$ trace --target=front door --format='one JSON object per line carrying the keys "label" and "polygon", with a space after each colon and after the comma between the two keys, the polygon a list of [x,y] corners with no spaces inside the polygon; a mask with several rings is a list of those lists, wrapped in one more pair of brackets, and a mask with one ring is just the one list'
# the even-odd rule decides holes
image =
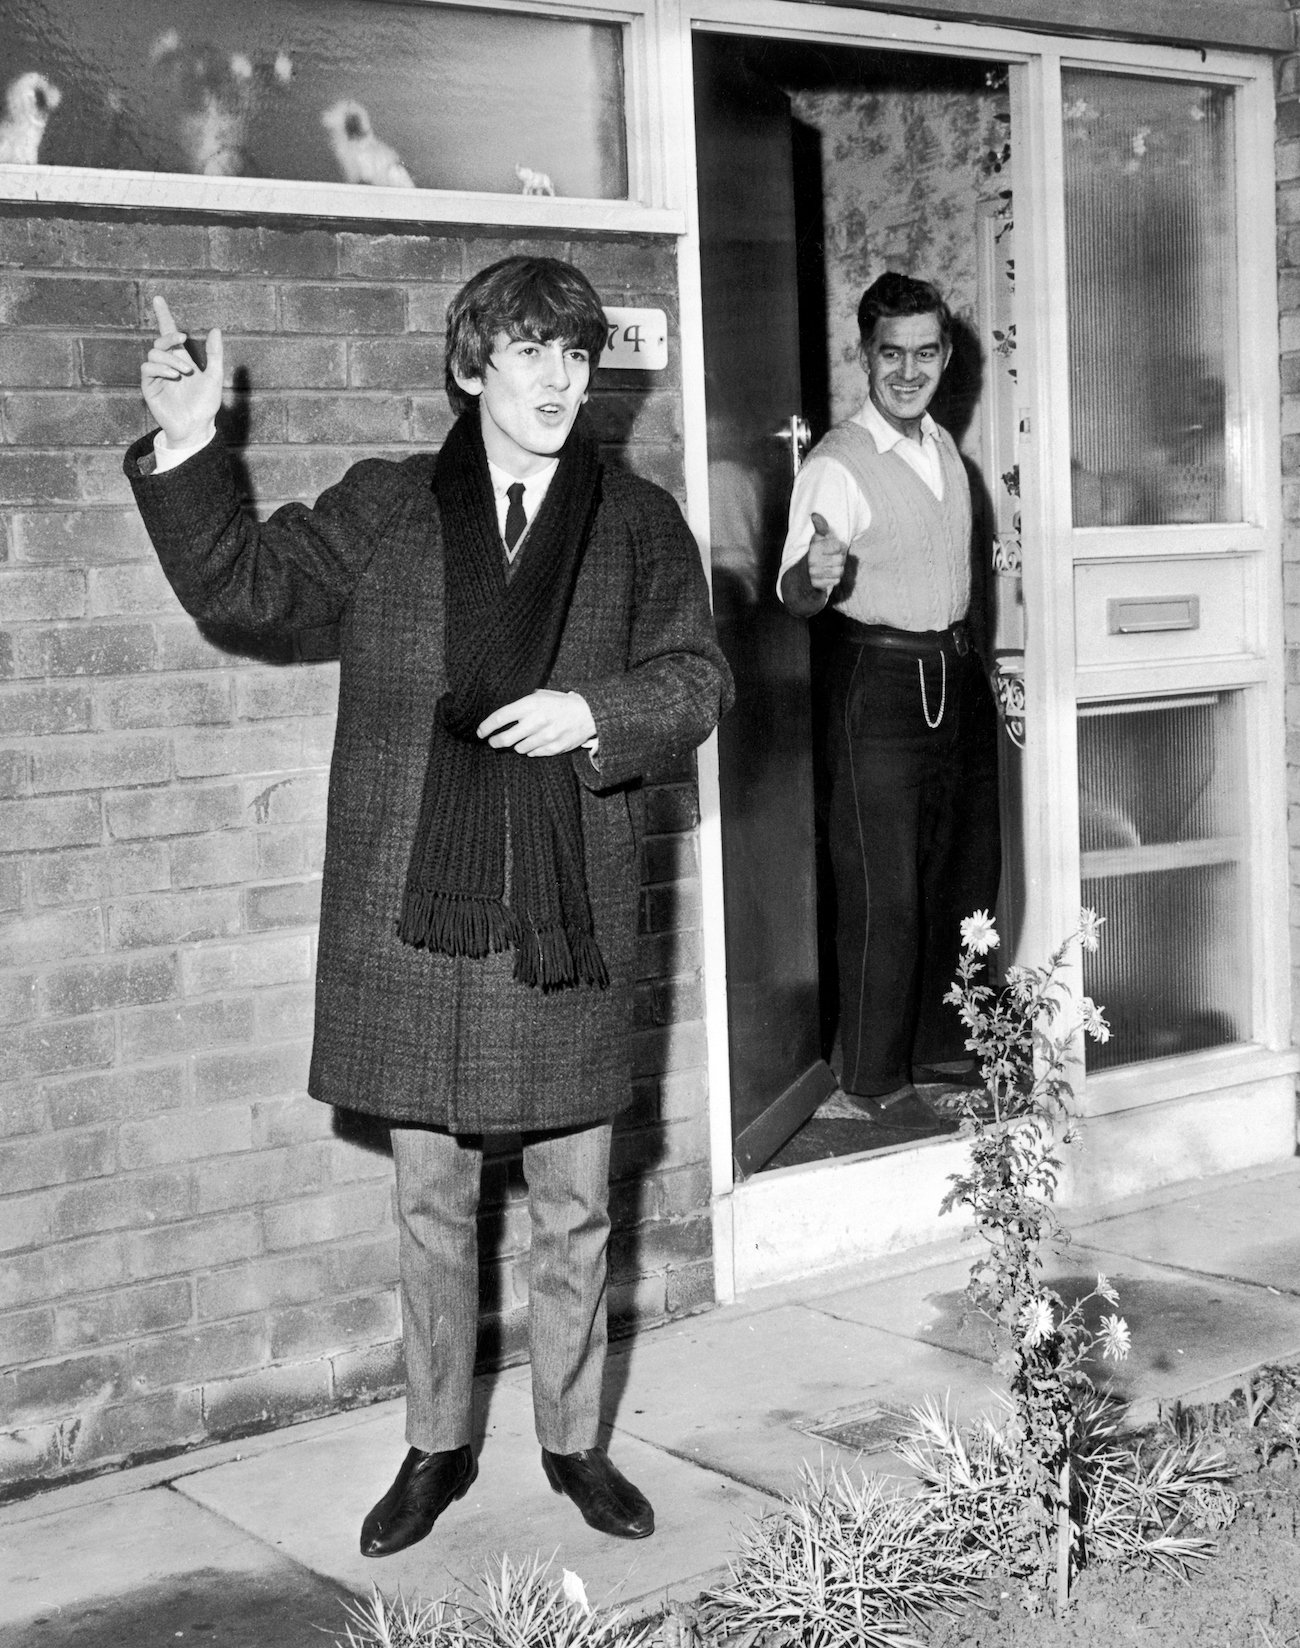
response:
{"label": "front door", "polygon": [[760,1168],[837,1085],[820,1047],[814,802],[807,628],[778,602],[776,584],[792,475],[802,446],[795,209],[790,108],[783,93],[748,71],[727,37],[697,36],[695,86],[713,587],[719,635],[737,681],[737,705],[718,728],[734,1155],[740,1178]]}

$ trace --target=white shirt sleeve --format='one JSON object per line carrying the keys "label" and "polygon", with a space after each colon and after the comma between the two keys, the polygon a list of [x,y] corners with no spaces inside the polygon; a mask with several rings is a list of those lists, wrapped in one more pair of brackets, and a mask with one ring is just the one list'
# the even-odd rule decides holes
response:
{"label": "white shirt sleeve", "polygon": [[209,444],[215,435],[215,423],[211,423],[203,432],[177,447],[170,446],[161,430],[155,437],[153,448],[155,463],[154,473],[159,474],[176,467]]}
{"label": "white shirt sleeve", "polygon": [[789,526],[777,578],[778,589],[786,571],[806,554],[814,531],[811,516],[815,512],[822,516],[833,533],[847,545],[870,526],[871,512],[869,504],[847,469],[835,459],[814,454],[801,468],[795,480],[790,503]]}

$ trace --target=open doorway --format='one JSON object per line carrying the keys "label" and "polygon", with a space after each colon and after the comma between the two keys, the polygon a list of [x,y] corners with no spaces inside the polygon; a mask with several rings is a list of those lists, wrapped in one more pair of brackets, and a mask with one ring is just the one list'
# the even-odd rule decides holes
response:
{"label": "open doorway", "polygon": [[[1019,646],[1014,564],[994,575],[994,542],[1014,538],[1015,478],[1008,434],[1014,342],[1009,103],[1006,68],[985,60],[702,32],[695,36],[695,90],[713,586],[720,636],[738,680],[739,700],[719,731],[733,1148],[737,1175],[916,1143],[869,1120],[839,1092],[833,882],[828,869],[822,813],[818,625],[791,617],[777,600],[776,584],[793,473],[812,442],[859,409],[867,387],[858,359],[857,302],[864,288],[886,268],[912,274],[939,286],[959,320],[953,356],[932,411],[958,442],[970,472],[977,525],[977,595],[987,615],[990,652]],[[955,1116],[961,1089],[936,1082],[923,1096],[943,1116]]]}

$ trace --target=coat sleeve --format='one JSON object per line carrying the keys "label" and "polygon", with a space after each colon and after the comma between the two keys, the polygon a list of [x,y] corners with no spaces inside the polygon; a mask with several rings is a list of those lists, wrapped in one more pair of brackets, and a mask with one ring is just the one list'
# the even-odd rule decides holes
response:
{"label": "coat sleeve", "polygon": [[262,637],[287,636],[336,622],[401,496],[400,468],[376,459],[357,464],[312,507],[288,503],[261,524],[246,506],[221,436],[179,466],[160,474],[147,473],[153,438],[149,435],[130,448],[123,465],[145,525],[165,573],[184,609],[198,620]]}
{"label": "coat sleeve", "polygon": [[616,675],[574,684],[591,709],[600,745],[594,762],[583,750],[574,753],[573,762],[582,782],[595,791],[612,788],[667,766],[703,742],[735,697],[731,673],[718,644],[698,549],[674,499],[661,489],[643,482],[621,508],[622,526],[631,535],[634,573],[625,670]]}

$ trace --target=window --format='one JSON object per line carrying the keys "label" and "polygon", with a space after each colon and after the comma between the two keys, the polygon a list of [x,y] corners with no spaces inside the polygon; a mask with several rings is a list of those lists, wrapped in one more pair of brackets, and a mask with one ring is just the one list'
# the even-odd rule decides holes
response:
{"label": "window", "polygon": [[[10,0],[0,15],[0,51],[8,113],[0,132],[0,162],[58,170],[38,182],[0,164],[0,193],[43,199],[100,199],[117,203],[232,204],[258,210],[322,210],[319,192],[247,188],[252,180],[352,188],[348,211],[397,216],[443,215],[384,195],[368,207],[358,192],[386,188],[627,203],[631,196],[625,54],[631,37],[630,15],[574,15],[388,0],[139,0],[125,11],[93,0]],[[64,167],[120,174],[116,186],[74,185]],[[206,179],[201,190],[179,179]]]}
{"label": "window", "polygon": [[1221,522],[1241,519],[1234,166],[1232,91],[1223,87],[1075,69],[1062,73],[1072,439],[1071,466],[1074,526],[1083,527]]}
{"label": "window", "polygon": [[1246,930],[1248,883],[1241,752],[1243,747],[1242,692],[1222,692],[1174,700],[1146,700],[1094,705],[1081,710],[1078,731],[1082,902],[1108,919],[1100,951],[1085,957],[1084,987],[1104,1009],[1113,1034],[1106,1044],[1088,1044],[1088,1068],[1103,1068],[1248,1040],[1250,972]]}

